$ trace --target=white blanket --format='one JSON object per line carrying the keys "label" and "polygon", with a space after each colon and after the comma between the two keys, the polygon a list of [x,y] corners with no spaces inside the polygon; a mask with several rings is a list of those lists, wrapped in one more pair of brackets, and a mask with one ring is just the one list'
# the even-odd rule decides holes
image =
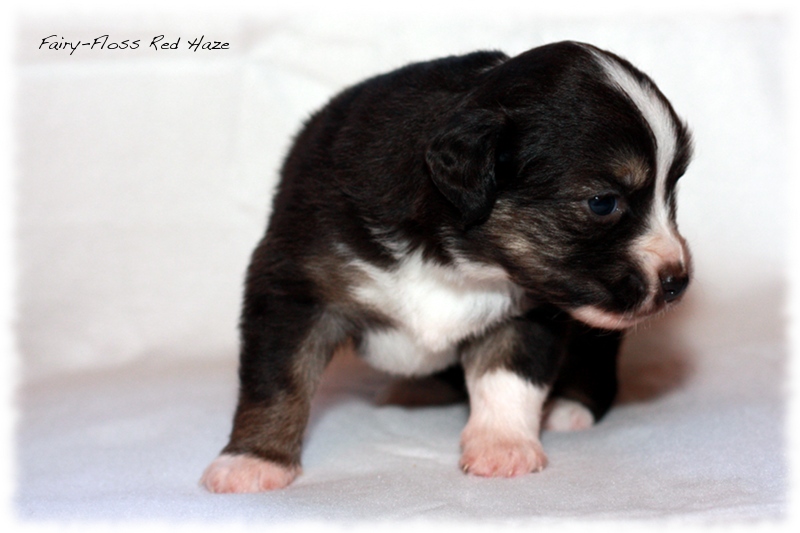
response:
{"label": "white blanket", "polygon": [[[257,13],[220,16],[30,17],[18,21],[15,112],[16,167],[17,337],[22,374],[18,395],[14,513],[22,523],[85,521],[205,523],[234,521],[257,524],[431,519],[528,525],[558,519],[778,520],[786,514],[787,476],[785,434],[787,353],[784,318],[786,247],[787,103],[783,60],[788,29],[779,17],[549,18],[521,8],[514,12],[417,13],[389,16]],[[683,305],[672,314],[631,334],[624,349],[621,399],[605,420],[584,433],[542,434],[550,465],[544,472],[511,480],[468,477],[458,469],[458,438],[468,413],[465,404],[406,407],[385,402],[389,380],[346,354],[335,360],[315,401],[303,455],[304,473],[287,490],[257,495],[209,495],[196,484],[201,472],[225,443],[236,398],[236,326],[242,276],[250,251],[264,229],[278,164],[301,121],[343,86],[410,61],[494,47],[512,54],[562,38],[587,41],[622,54],[653,77],[694,131],[698,151],[679,191],[679,223],[696,257],[696,277]],[[39,43],[90,41],[107,33],[111,42],[141,40],[138,49],[51,49]],[[201,36],[228,49],[191,51],[187,46]],[[159,35],[178,49],[154,49],[149,43]]]}

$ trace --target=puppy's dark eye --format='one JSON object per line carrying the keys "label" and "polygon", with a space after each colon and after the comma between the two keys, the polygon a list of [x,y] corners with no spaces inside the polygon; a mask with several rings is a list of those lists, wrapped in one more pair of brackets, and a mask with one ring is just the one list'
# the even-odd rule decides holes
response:
{"label": "puppy's dark eye", "polygon": [[603,217],[608,216],[614,213],[618,210],[619,201],[617,196],[613,194],[606,194],[592,197],[588,201],[588,205],[591,211],[596,215]]}

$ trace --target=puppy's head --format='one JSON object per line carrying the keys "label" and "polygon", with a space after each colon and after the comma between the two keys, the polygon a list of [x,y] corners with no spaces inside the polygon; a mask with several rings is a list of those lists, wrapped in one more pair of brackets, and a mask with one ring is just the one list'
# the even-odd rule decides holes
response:
{"label": "puppy's head", "polygon": [[434,183],[455,208],[463,236],[458,250],[469,259],[496,261],[536,299],[559,306],[579,320],[601,329],[627,328],[679,301],[690,279],[691,262],[687,246],[676,226],[675,188],[691,157],[690,134],[667,100],[650,79],[621,58],[581,43],[559,43],[531,50],[494,68],[431,144],[426,157]]}

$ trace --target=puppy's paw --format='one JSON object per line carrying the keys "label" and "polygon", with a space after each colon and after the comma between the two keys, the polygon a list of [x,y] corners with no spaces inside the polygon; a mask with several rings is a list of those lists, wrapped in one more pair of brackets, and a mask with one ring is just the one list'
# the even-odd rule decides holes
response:
{"label": "puppy's paw", "polygon": [[540,443],[536,439],[516,438],[497,438],[490,435],[467,435],[462,440],[462,455],[460,461],[460,466],[464,472],[482,477],[514,477],[534,472],[540,472],[547,464],[547,458]]}
{"label": "puppy's paw", "polygon": [[595,421],[594,416],[588,408],[579,402],[563,398],[555,398],[552,403],[545,418],[544,427],[545,430],[559,431],[575,431],[587,429],[593,425]]}
{"label": "puppy's paw", "polygon": [[300,473],[300,467],[288,467],[246,455],[236,455],[222,454],[209,465],[201,478],[200,483],[211,492],[218,493],[249,493],[267,491],[287,487]]}

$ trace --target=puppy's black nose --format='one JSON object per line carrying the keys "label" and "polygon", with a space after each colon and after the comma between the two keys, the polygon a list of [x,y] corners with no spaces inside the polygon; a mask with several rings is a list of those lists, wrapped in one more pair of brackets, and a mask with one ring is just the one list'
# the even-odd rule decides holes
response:
{"label": "puppy's black nose", "polygon": [[684,273],[666,272],[662,274],[661,279],[662,294],[665,302],[669,303],[679,298],[686,288],[689,282],[689,276]]}

